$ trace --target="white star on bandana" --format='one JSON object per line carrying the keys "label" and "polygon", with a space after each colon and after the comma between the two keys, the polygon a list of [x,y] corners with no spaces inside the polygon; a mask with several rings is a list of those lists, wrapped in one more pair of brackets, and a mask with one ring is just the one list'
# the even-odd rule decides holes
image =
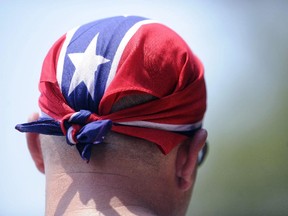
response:
{"label": "white star on bandana", "polygon": [[109,62],[111,60],[104,58],[104,57],[100,55],[96,55],[97,46],[97,42],[99,34],[100,33],[98,33],[89,44],[84,53],[72,53],[68,54],[68,55],[75,67],[75,71],[72,78],[69,89],[68,95],[70,95],[78,85],[82,82],[86,85],[87,89],[91,96],[94,101],[94,95],[95,83],[94,85],[95,77],[95,72],[96,72],[99,65]]}

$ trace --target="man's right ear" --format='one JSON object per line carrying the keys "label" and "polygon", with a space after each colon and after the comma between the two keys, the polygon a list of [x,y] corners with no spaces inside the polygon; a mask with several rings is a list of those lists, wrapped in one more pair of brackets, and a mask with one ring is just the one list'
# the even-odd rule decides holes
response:
{"label": "man's right ear", "polygon": [[[39,134],[35,133],[26,133],[26,139],[28,147],[28,148],[36,166],[39,171],[44,174],[44,166],[43,155],[42,155],[40,139]],[[37,113],[33,113],[29,118],[28,120],[29,122],[38,120],[39,116]]]}
{"label": "man's right ear", "polygon": [[178,180],[178,187],[182,190],[186,191],[193,187],[194,182],[197,168],[198,156],[199,153],[204,146],[207,138],[207,131],[204,129],[200,129],[194,134],[193,138],[189,138],[187,141],[180,146],[177,153],[176,164],[176,173]]}

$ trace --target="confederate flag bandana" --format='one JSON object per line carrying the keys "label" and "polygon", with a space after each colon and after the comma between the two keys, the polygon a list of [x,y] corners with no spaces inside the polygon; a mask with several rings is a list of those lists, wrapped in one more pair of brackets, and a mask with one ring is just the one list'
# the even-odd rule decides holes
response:
{"label": "confederate flag bandana", "polygon": [[[16,129],[22,132],[29,132],[53,135],[65,135],[68,144],[76,146],[82,158],[89,161],[91,154],[92,145],[101,143],[106,135],[110,130],[127,135],[144,139],[156,143],[164,154],[168,154],[173,148],[202,127],[202,122],[206,108],[206,91],[203,66],[200,61],[193,53],[181,37],[172,30],[157,22],[142,17],[130,16],[120,16],[95,21],[70,30],[55,43],[48,53],[44,61],[39,86],[40,94],[39,103],[41,113],[39,121],[17,125]],[[111,113],[112,106],[123,97],[136,94],[148,94],[153,96],[157,99],[142,104]]]}

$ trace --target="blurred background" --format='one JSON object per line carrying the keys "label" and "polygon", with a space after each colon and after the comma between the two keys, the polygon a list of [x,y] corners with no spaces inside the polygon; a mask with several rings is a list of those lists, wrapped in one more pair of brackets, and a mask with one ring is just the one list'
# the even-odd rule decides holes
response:
{"label": "blurred background", "polygon": [[44,214],[45,190],[45,178],[36,169],[26,147],[24,135],[14,131],[15,124],[25,122],[30,113],[38,110],[37,102],[38,94],[37,86],[42,62],[48,50],[56,40],[68,30],[76,26],[96,19],[123,14],[138,15],[156,19],[169,26],[181,35],[203,62],[205,66],[208,94],[208,108],[205,120],[205,126],[209,132],[210,151],[207,160],[200,169],[188,215],[199,216],[231,215],[238,216],[246,215],[261,216],[281,216],[288,215],[288,64],[288,1],[191,1],[168,1],[137,0],[78,1],[74,0],[66,1],[16,1],[0,0],[0,114],[1,145],[0,170],[0,215],[6,216],[23,215],[36,216]]}

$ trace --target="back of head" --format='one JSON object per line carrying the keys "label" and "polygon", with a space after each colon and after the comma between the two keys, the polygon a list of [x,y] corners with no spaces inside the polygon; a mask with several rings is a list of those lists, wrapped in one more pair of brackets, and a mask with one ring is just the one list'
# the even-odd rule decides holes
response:
{"label": "back of head", "polygon": [[[90,160],[88,164],[82,162],[82,160],[74,146],[68,146],[65,138],[60,136],[42,135],[41,138],[41,147],[45,162],[47,171],[49,166],[54,170],[58,169],[58,171],[70,172],[71,169],[75,172],[108,172],[115,168],[122,173],[126,170],[130,170],[136,167],[142,174],[145,168],[150,172],[154,170],[159,174],[160,163],[163,163],[163,159],[167,158],[159,149],[159,147],[153,143],[146,140],[110,131],[105,137],[102,143],[92,147]],[[126,96],[116,103],[112,108],[112,112],[116,112],[123,109],[141,104],[155,99],[152,95],[140,95]],[[121,161],[124,166],[120,168]],[[139,167],[143,167],[140,170]]]}
{"label": "back of head", "polygon": [[[39,104],[41,111],[40,118],[33,122],[15,126],[19,131],[44,134],[41,140],[45,166],[45,170],[53,172],[58,169],[66,173],[111,173],[119,180],[119,175],[125,176],[135,180],[136,189],[147,194],[146,200],[152,199],[165,209],[165,205],[160,203],[168,197],[174,197],[175,203],[187,203],[187,198],[183,202],[172,187],[178,181],[181,189],[191,187],[191,176],[193,175],[198,152],[206,138],[203,134],[195,138],[194,147],[190,148],[186,141],[201,129],[206,107],[206,91],[203,66],[182,38],[172,30],[164,25],[152,20],[141,17],[133,16],[124,17],[120,16],[99,20],[74,28],[61,37],[52,47],[44,60],[39,86],[40,93]],[[153,197],[148,191],[154,188],[159,192]],[[137,181],[142,183],[143,187],[137,185]],[[90,163],[81,163],[82,159]],[[149,178],[153,187],[149,186]],[[179,167],[184,167],[183,173]],[[191,155],[194,159],[188,160]],[[153,201],[149,201],[153,207]]]}
{"label": "back of head", "polygon": [[[65,135],[69,145],[76,145],[82,159],[90,160],[90,152],[92,145],[99,144],[110,130],[126,135],[140,138],[155,143],[164,154],[168,154],[172,149],[202,126],[202,122],[206,108],[206,92],[203,67],[201,63],[181,37],[169,28],[155,21],[140,17],[132,16],[128,17],[114,17],[95,21],[70,30],[56,42],[50,50],[44,61],[39,85],[40,93],[39,104],[41,112],[39,121],[32,125],[17,125],[18,129],[25,132],[33,132],[54,135]],[[152,98],[147,100],[145,97]]]}

